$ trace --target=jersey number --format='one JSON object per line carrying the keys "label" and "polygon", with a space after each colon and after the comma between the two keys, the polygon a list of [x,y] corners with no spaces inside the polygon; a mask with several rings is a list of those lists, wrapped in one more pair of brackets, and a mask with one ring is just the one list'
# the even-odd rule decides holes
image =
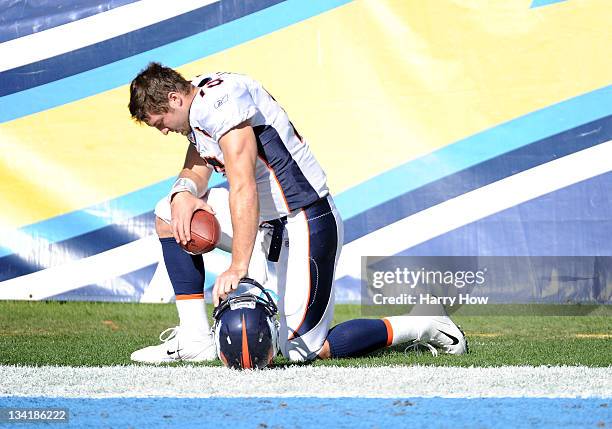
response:
{"label": "jersey number", "polygon": [[[223,81],[222,79],[218,78],[213,80],[206,79],[199,85],[203,87],[204,88],[211,88],[219,85],[224,82]],[[199,93],[201,97],[205,97],[205,92],[202,88]]]}

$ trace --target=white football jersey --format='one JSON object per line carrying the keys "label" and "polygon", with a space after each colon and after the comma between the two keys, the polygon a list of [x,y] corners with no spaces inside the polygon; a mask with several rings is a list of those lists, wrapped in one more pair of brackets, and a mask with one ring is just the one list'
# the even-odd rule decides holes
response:
{"label": "white football jersey", "polygon": [[193,85],[199,88],[191,106],[189,118],[192,132],[188,137],[190,142],[195,145],[199,154],[215,171],[224,173],[224,157],[218,142],[224,134],[241,123],[248,121],[255,133],[257,144],[256,182],[259,196],[261,221],[277,219],[293,211],[307,206],[328,194],[325,174],[306,143],[294,128],[286,113],[260,83],[246,76],[233,73],[215,73],[207,76],[199,76],[192,81]]}

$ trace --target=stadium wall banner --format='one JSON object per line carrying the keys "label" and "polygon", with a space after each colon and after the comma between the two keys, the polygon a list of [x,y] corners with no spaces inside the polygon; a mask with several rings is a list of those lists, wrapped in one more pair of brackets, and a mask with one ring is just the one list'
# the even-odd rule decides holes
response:
{"label": "stadium wall banner", "polygon": [[[153,207],[168,191],[182,164],[187,141],[178,136],[166,136],[131,121],[127,107],[129,81],[152,60],[174,67],[188,77],[214,70],[244,72],[263,82],[285,108],[327,172],[330,187],[345,223],[345,243],[336,274],[337,301],[358,301],[362,294],[362,257],[504,257],[529,266],[521,276],[508,275],[488,285],[488,293],[500,302],[582,302],[611,303],[612,299],[612,171],[612,58],[609,54],[612,12],[606,0],[519,0],[505,3],[480,0],[312,0],[186,1],[138,0],[63,0],[31,6],[32,2],[0,0],[0,193],[0,299],[166,302],[174,299],[154,231]],[[208,288],[229,263],[229,255],[219,250],[205,255]],[[213,175],[213,186],[227,186],[224,177]]]}

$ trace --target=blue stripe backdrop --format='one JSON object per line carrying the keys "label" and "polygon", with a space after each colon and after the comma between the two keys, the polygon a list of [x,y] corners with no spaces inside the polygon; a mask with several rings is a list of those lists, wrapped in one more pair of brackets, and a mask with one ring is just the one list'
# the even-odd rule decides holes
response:
{"label": "blue stripe backdrop", "polygon": [[0,0],[0,37],[0,43],[39,32],[106,11],[127,4],[135,2],[137,0],[56,0],[52,1]]}
{"label": "blue stripe backdrop", "polygon": [[[350,218],[364,211],[422,186],[500,155],[534,142],[599,119],[612,115],[612,84],[605,87],[556,104],[501,124],[444,147],[434,152],[399,166],[367,181],[343,193],[341,198],[336,201],[343,218]],[[396,183],[404,183],[401,187]]]}
{"label": "blue stripe backdrop", "polygon": [[287,0],[283,2],[208,30],[109,64],[55,81],[0,97],[0,123],[45,110],[112,89],[129,83],[134,76],[151,61],[159,61],[170,67],[178,67],[267,34],[345,4],[351,0],[315,0],[311,1]]}
{"label": "blue stripe backdrop", "polygon": [[521,204],[459,228],[401,252],[402,255],[428,255],[533,256],[603,256],[612,255],[612,220],[610,216],[612,209],[612,200],[609,195],[612,184],[612,171],[584,181]]}
{"label": "blue stripe backdrop", "polygon": [[[581,126],[527,145],[422,186],[404,193],[383,203],[362,212],[345,221],[346,233],[345,241],[350,242],[391,223],[460,195],[520,172],[607,141],[612,139],[612,115],[607,117]],[[395,183],[396,188],[401,189],[412,188],[409,177]],[[384,182],[378,186],[385,186]]]}
{"label": "blue stripe backdrop", "polygon": [[[112,283],[117,286],[113,289],[108,284],[103,286],[95,284],[88,285],[60,294],[48,297],[48,299],[67,301],[93,301],[126,302],[132,302],[139,300],[145,289],[149,284],[157,268],[158,264],[156,263],[112,279]],[[207,283],[212,279],[207,278]],[[112,289],[112,294],[108,291]]]}
{"label": "blue stripe backdrop", "polygon": [[[250,1],[239,4],[231,0],[222,0],[201,8],[114,38],[51,58],[9,70],[0,73],[0,96],[8,95],[96,68],[167,44],[221,25],[278,3],[285,0],[264,0]],[[229,2],[232,7],[228,7]]]}
{"label": "blue stripe backdrop", "polygon": [[[612,85],[538,111],[467,138],[377,176],[336,196],[335,201],[344,219],[349,219],[428,184],[510,151],[602,118],[609,122],[612,103]],[[61,241],[110,225],[114,219],[99,217],[99,213],[124,214],[122,218],[113,221],[119,221],[151,211],[155,203],[169,190],[174,177],[101,204],[53,218],[21,228],[21,232],[53,242]],[[0,257],[14,253],[8,248],[0,246]],[[224,179],[214,174],[210,185],[217,185]],[[481,150],[475,151],[470,149],[477,146]],[[395,186],[400,182],[404,186]]]}
{"label": "blue stripe backdrop", "polygon": [[[573,129],[522,147],[414,189],[409,177],[396,180],[394,188],[396,193],[409,189],[405,192],[380,204],[371,206],[377,194],[371,192],[374,184],[369,182],[361,186],[371,189],[368,193],[359,187],[338,196],[337,202],[345,221],[345,244],[350,242],[400,219],[469,191],[549,161],[604,142],[612,138],[612,115]],[[151,228],[153,220],[151,209],[168,190],[173,179],[169,179],[155,185],[111,201],[110,210],[107,203],[54,218],[23,228],[24,233],[50,240],[50,248],[57,247],[65,257],[53,263],[58,264],[79,258],[90,256],[130,242],[139,238],[124,227],[137,222]],[[37,264],[27,255],[16,255],[7,247],[0,249],[0,281],[31,273],[46,268]],[[550,249],[557,251],[572,249],[573,254],[595,255],[607,248],[604,243],[591,243],[589,248],[574,245],[572,241],[563,240]],[[450,239],[443,249],[448,251],[459,245],[469,248],[472,253],[477,250],[469,246],[471,230],[454,239]],[[354,201],[355,192],[361,193],[362,211],[348,218],[343,202],[347,200]],[[212,186],[226,184],[220,175],[214,175],[211,181]],[[378,178],[378,188],[383,189],[389,180],[388,174]],[[439,244],[434,239],[427,251],[431,252]],[[487,254],[505,254],[500,248]],[[109,218],[99,217],[100,212],[109,214]],[[578,194],[575,201],[582,201],[583,197]],[[605,229],[605,224],[600,222],[597,227]],[[481,251],[486,252],[486,247],[483,243]],[[526,246],[533,245],[523,243],[522,250]],[[117,219],[119,212],[123,217]]]}

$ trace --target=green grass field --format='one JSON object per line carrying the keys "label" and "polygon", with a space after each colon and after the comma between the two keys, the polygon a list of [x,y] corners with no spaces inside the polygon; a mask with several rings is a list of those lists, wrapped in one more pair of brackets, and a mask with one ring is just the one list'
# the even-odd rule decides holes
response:
{"label": "green grass field", "polygon": [[[0,301],[0,365],[45,365],[100,366],[130,364],[129,354],[138,348],[158,343],[158,336],[161,331],[178,323],[175,305],[157,304],[88,303],[70,302],[28,302]],[[580,316],[544,316],[542,311],[532,311],[534,307],[525,307],[520,315],[473,315],[459,310],[452,318],[463,327],[469,340],[470,354],[462,356],[432,356],[427,353],[404,352],[403,348],[387,349],[364,358],[314,362],[315,365],[369,366],[398,365],[492,366],[509,365],[567,365],[612,366],[612,307],[600,306]],[[336,305],[336,323],[360,316],[360,307],[356,305]],[[290,363],[278,357],[274,365],[286,365]],[[518,306],[510,314],[520,314]],[[207,365],[220,365],[219,361]]]}

